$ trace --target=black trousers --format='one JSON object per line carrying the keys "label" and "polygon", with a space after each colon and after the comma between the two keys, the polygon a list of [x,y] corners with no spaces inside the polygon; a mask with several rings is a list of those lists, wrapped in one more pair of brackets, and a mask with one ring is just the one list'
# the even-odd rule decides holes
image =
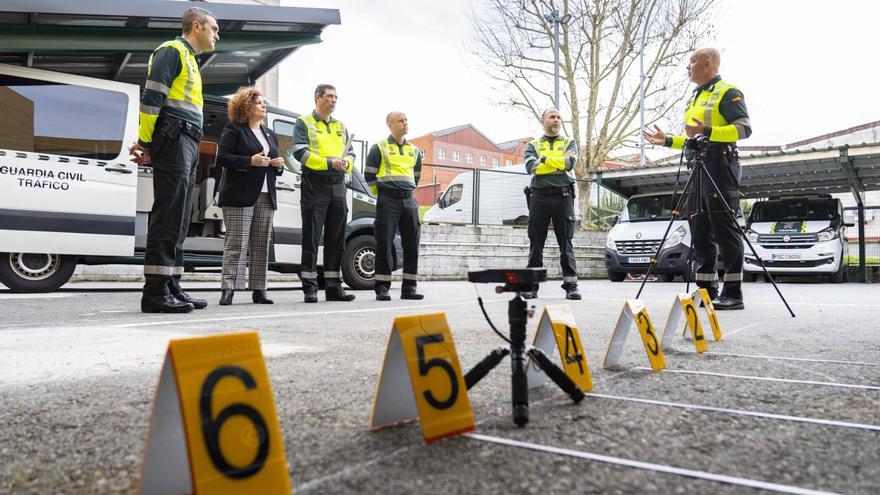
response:
{"label": "black trousers", "polygon": [[176,121],[160,118],[157,122],[150,150],[154,199],[149,221],[144,263],[145,284],[144,295],[157,296],[181,291],[179,282],[183,272],[183,243],[187,236],[192,212],[193,190],[198,160],[198,143],[191,136],[181,133]]}
{"label": "black trousers", "polygon": [[417,282],[420,224],[418,214],[418,203],[412,196],[406,197],[392,197],[391,193],[386,194],[380,190],[378,198],[374,230],[377,247],[376,257],[375,288],[390,287],[391,283],[391,275],[394,265],[393,253],[395,236],[399,228],[404,252],[403,259],[404,266],[402,288],[415,289]]}
{"label": "black trousers", "polygon": [[345,246],[345,229],[347,222],[348,209],[346,199],[346,187],[340,178],[333,178],[339,182],[328,183],[326,179],[306,174],[303,178],[303,185],[301,189],[301,210],[303,231],[301,273],[304,292],[314,292],[318,291],[317,272],[317,255],[323,232],[323,271],[328,291],[341,289],[341,264]]}
{"label": "black trousers", "polygon": [[569,193],[557,192],[553,194],[545,194],[536,189],[531,195],[529,202],[528,236],[530,241],[528,267],[543,267],[543,249],[547,238],[549,225],[552,219],[555,234],[560,251],[560,262],[563,274],[563,282],[562,287],[567,290],[577,287],[577,278],[576,263],[572,243],[575,228],[574,197]]}
{"label": "black trousers", "polygon": [[[688,192],[688,207],[691,212],[695,212],[701,205],[702,213],[690,218],[689,223],[694,245],[693,255],[696,281],[697,286],[714,292],[718,290],[717,262],[719,251],[725,267],[723,294],[730,297],[742,298],[743,241],[735,217],[729,213],[706,173],[702,173],[698,194],[695,182]],[[709,173],[729,206],[737,213],[739,206],[739,185],[741,170],[737,154],[726,147],[720,150],[712,149],[707,151],[707,155],[704,163],[705,171]]]}

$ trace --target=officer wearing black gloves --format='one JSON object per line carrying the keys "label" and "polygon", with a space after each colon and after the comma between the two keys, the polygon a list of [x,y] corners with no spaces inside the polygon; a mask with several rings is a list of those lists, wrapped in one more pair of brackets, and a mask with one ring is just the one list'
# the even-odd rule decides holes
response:
{"label": "officer wearing black gloves", "polygon": [[[714,180],[729,206],[735,211],[739,208],[739,184],[741,172],[736,144],[738,140],[747,138],[751,133],[751,126],[742,91],[720,79],[720,52],[711,48],[696,50],[690,58],[688,69],[690,78],[697,86],[685,109],[685,135],[667,136],[657,125],[654,132],[643,131],[646,139],[653,144],[682,149],[686,138],[703,135],[709,138],[704,168]],[[695,276],[697,285],[709,291],[715,309],[724,310],[744,309],[742,288],[743,242],[735,219],[726,209],[707,176],[703,174],[700,186],[702,195],[698,199],[695,193],[689,195],[689,210],[695,212],[701,200],[703,213],[688,220],[694,241]],[[725,266],[724,283],[719,297],[716,264],[719,249]],[[689,162],[693,159],[693,153],[688,149],[685,155]]]}
{"label": "officer wearing black gloves", "polygon": [[323,230],[324,238],[323,265],[326,284],[325,297],[327,301],[353,301],[356,295],[346,293],[341,286],[341,265],[344,248],[348,210],[345,175],[351,171],[355,156],[347,147],[350,143],[348,130],[342,123],[331,116],[336,107],[337,97],[335,86],[320,83],[314,93],[316,106],[313,112],[299,117],[295,125],[293,150],[295,158],[304,165],[303,170],[301,194],[301,211],[303,224],[302,263],[302,279],[305,303],[317,303],[317,256],[319,244]]}
{"label": "officer wearing black gloves", "polygon": [[[575,226],[574,201],[574,181],[569,174],[573,168],[577,158],[577,146],[575,141],[560,135],[561,117],[557,108],[550,108],[543,113],[541,121],[544,129],[544,135],[528,144],[524,154],[524,161],[527,172],[534,175],[530,186],[528,235],[530,240],[528,267],[543,267],[543,250],[551,219],[560,251],[560,259],[563,275],[562,287],[565,291],[567,299],[580,300],[575,260],[572,243]],[[531,299],[537,297],[538,289],[536,286],[531,292],[522,294],[522,298]]]}
{"label": "officer wearing black gloves", "polygon": [[188,232],[194,182],[199,155],[198,143],[202,135],[202,84],[196,55],[214,50],[215,43],[219,40],[219,29],[215,17],[207,10],[195,7],[186,10],[182,18],[183,35],[162,44],[151,55],[148,65],[148,74],[141,100],[138,141],[129,148],[137,164],[152,164],[154,200],[150,215],[144,263],[145,284],[141,304],[142,311],[148,313],[182,313],[207,307],[207,301],[192,298],[181,289],[179,282],[183,272],[183,244]]}
{"label": "officer wearing black gloves", "polygon": [[373,145],[367,157],[364,176],[370,188],[378,197],[374,232],[377,245],[376,254],[375,285],[376,300],[387,301],[391,299],[389,292],[393,262],[392,252],[394,238],[399,227],[402,240],[404,255],[404,264],[401,299],[422,300],[424,295],[416,292],[420,227],[418,205],[412,194],[418,184],[421,170],[421,151],[405,139],[408,129],[407,116],[401,112],[390,112],[385,120],[391,133],[389,137]]}

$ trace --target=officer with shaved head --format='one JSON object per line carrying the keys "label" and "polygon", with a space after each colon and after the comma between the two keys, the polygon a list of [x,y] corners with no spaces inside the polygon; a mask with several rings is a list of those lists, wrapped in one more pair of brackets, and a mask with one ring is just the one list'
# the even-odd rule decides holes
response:
{"label": "officer with shaved head", "polygon": [[405,139],[408,129],[408,118],[402,111],[392,111],[386,117],[386,123],[390,131],[390,135],[372,146],[366,160],[364,176],[372,192],[378,196],[374,229],[376,244],[375,286],[376,300],[390,301],[391,272],[394,266],[392,252],[395,236],[399,228],[403,247],[403,266],[401,299],[421,300],[424,296],[416,291],[420,229],[418,204],[413,195],[420,179],[421,165],[421,151]]}
{"label": "officer with shaved head", "polygon": [[[703,48],[693,52],[688,67],[689,79],[697,85],[685,108],[684,135],[666,135],[658,126],[654,126],[654,133],[644,129],[644,137],[653,144],[680,149],[685,148],[685,139],[703,135],[709,139],[703,169],[709,173],[729,206],[734,210],[739,209],[739,184],[741,172],[736,142],[750,136],[752,130],[743,94],[739,89],[723,80],[719,74],[720,54],[715,48]],[[740,231],[735,218],[729,214],[707,175],[703,173],[700,185],[700,198],[693,192],[689,192],[688,210],[694,212],[701,208],[703,212],[688,219],[694,245],[693,257],[696,282],[699,287],[706,288],[713,299],[714,309],[725,310],[744,309],[742,288],[743,244]],[[724,283],[719,296],[716,264],[719,250],[725,266]],[[695,155],[694,150],[686,150],[685,155],[690,167]]]}

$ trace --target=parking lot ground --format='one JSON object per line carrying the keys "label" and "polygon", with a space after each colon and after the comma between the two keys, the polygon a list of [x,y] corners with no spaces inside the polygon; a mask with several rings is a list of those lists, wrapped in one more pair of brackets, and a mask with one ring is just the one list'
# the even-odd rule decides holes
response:
{"label": "parking lot ground", "polygon": [[[789,283],[779,285],[798,317],[791,318],[769,283],[745,284],[746,311],[718,312],[724,338],[699,355],[689,341],[676,337],[666,357],[667,371],[652,372],[635,329],[631,330],[619,367],[609,371],[600,368],[608,341],[625,299],[634,297],[639,282],[588,281],[580,284],[584,300],[571,303],[593,377],[593,391],[578,405],[550,384],[530,392],[531,421],[522,429],[511,422],[509,365],[504,362],[468,392],[477,425],[474,434],[423,445],[418,423],[371,431],[368,424],[380,368],[393,317],[440,311],[446,314],[464,372],[503,342],[490,330],[476,302],[478,290],[496,327],[506,329],[508,294],[495,294],[491,286],[454,282],[420,282],[424,301],[400,301],[397,283],[390,302],[376,302],[370,292],[358,292],[356,302],[303,304],[301,292],[286,286],[272,289],[273,306],[253,305],[247,292],[237,293],[233,306],[218,306],[219,292],[213,283],[191,283],[194,295],[209,298],[209,308],[184,315],[144,315],[138,311],[139,291],[136,283],[71,284],[51,295],[0,295],[0,493],[131,493],[137,490],[153,396],[169,339],[257,329],[272,385],[294,491],[301,493],[761,493],[880,493],[880,293],[878,285]],[[641,297],[659,333],[682,283],[648,283]],[[542,285],[541,297],[533,302],[538,315],[547,304],[567,304],[557,281]],[[528,342],[533,338],[538,321],[533,317],[528,323]]]}

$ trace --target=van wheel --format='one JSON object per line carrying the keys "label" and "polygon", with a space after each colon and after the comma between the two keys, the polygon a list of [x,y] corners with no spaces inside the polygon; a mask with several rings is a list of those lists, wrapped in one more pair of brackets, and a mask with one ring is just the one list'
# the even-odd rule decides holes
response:
{"label": "van wheel", "polygon": [[0,253],[0,281],[14,292],[36,293],[54,291],[66,283],[72,275],[76,267],[75,257],[44,253]]}
{"label": "van wheel", "polygon": [[665,274],[661,275],[661,279],[665,282],[673,282],[675,277],[675,274],[673,273],[671,274]]}
{"label": "van wheel", "polygon": [[620,282],[624,281],[626,277],[626,273],[624,272],[617,272],[609,271],[608,273],[608,277],[610,281],[615,282]]}
{"label": "van wheel", "polygon": [[342,267],[343,280],[351,288],[357,290],[365,290],[374,288],[375,265],[376,257],[376,245],[374,237],[367,235],[361,235],[354,238],[347,243],[343,258]]}
{"label": "van wheel", "polygon": [[847,267],[842,263],[840,263],[839,269],[829,277],[829,281],[834,284],[843,283],[847,277]]}
{"label": "van wheel", "polygon": [[757,280],[757,274],[753,273],[745,272],[743,274],[743,281],[746,282],[756,282]]}

